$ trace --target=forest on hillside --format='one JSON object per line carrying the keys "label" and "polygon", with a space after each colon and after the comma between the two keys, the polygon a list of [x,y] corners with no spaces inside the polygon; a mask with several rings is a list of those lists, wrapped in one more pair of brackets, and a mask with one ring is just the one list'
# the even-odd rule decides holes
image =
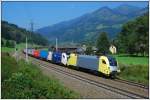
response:
{"label": "forest on hillside", "polygon": [[30,43],[32,43],[40,45],[46,45],[48,44],[48,40],[46,39],[41,35],[27,30],[19,27],[17,25],[9,23],[6,21],[2,21],[1,24],[1,32],[2,44],[3,46],[4,41],[2,40],[6,39],[4,40],[9,40],[16,41],[17,44],[21,43],[26,41],[26,36],[27,36],[29,44]]}

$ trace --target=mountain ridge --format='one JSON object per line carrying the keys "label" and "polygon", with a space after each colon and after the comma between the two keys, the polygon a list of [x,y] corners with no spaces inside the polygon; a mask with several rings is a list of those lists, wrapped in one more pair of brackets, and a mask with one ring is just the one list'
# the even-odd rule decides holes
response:
{"label": "mountain ridge", "polygon": [[[130,7],[125,9],[129,9],[131,10],[127,12],[129,13],[127,14],[123,13],[119,13],[121,12],[118,6],[119,11],[113,9],[118,9],[116,8],[112,9],[106,6],[104,7],[102,7],[90,13],[85,14],[79,17],[66,21],[61,22],[53,25],[38,29],[37,32],[46,37],[50,40],[48,41],[54,41],[56,37],[59,38],[60,41],[64,42],[68,41],[68,42],[72,41],[72,40],[76,42],[80,42],[83,40],[91,40],[92,38],[97,39],[95,38],[100,32],[104,31],[107,32],[109,37],[114,38],[117,33],[120,32],[122,24],[139,16],[143,14],[148,9],[144,8],[136,8],[135,9],[133,10],[129,8],[131,8],[133,7],[129,6]],[[128,7],[127,5],[123,7]]]}

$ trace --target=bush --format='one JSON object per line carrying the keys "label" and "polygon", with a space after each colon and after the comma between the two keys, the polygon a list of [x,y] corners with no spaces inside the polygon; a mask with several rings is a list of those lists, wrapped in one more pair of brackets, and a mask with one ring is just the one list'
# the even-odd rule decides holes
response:
{"label": "bush", "polygon": [[6,47],[9,47],[14,48],[15,46],[15,41],[9,40],[7,40],[6,43]]}
{"label": "bush", "polygon": [[[17,63],[14,58],[11,57],[7,54],[9,53],[2,53],[1,68],[2,66],[1,71],[1,73],[2,83],[5,79],[9,79],[7,78],[11,77],[12,73],[17,72],[19,67],[17,64]],[[15,66],[12,66],[13,65]]]}
{"label": "bush", "polygon": [[43,75],[42,74],[39,68],[32,64],[31,63],[27,64],[23,61],[25,60],[21,60],[17,62],[12,57],[8,56],[2,54],[2,98],[17,99],[22,98],[20,99],[35,98],[73,98],[79,98],[79,95],[73,91],[72,91],[67,88],[62,86],[57,79],[50,77],[52,78],[49,78]]}
{"label": "bush", "polygon": [[3,39],[1,39],[1,46],[5,46],[5,43]]}

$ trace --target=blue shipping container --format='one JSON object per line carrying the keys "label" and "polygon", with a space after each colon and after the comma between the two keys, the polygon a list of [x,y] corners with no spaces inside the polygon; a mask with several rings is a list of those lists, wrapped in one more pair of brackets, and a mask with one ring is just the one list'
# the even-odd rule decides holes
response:
{"label": "blue shipping container", "polygon": [[40,57],[46,59],[47,59],[48,53],[49,52],[45,50],[41,50],[40,53]]}
{"label": "blue shipping container", "polygon": [[61,58],[62,54],[59,52],[54,52],[52,55],[52,61],[55,63],[61,63]]}

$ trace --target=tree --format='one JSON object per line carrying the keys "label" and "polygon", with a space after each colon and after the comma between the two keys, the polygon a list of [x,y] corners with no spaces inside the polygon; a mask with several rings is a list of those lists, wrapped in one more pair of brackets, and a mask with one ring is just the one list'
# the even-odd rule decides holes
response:
{"label": "tree", "polygon": [[10,41],[10,47],[14,48],[15,46],[15,41]]}
{"label": "tree", "polygon": [[98,53],[108,53],[109,51],[109,47],[110,45],[107,34],[106,32],[101,32],[103,33],[100,33],[99,37],[98,37],[96,45],[98,49]]}
{"label": "tree", "polygon": [[10,45],[10,43],[8,39],[6,42],[6,47],[9,47]]}
{"label": "tree", "polygon": [[7,40],[6,43],[6,47],[9,47],[14,48],[15,46],[15,41],[11,40]]}
{"label": "tree", "polygon": [[2,38],[1,43],[2,44],[0,45],[5,46],[4,40]]}
{"label": "tree", "polygon": [[[1,34],[2,38],[3,38],[7,40],[13,40],[17,42],[18,43],[25,42],[26,38],[25,40],[26,36],[28,37],[28,42],[31,43],[31,42],[35,44],[44,45],[48,45],[49,41],[41,35],[33,32],[28,31],[25,29],[18,27],[17,25],[11,24],[5,21],[2,21],[1,25],[2,27],[2,36]],[[8,41],[7,43],[9,44]]]}
{"label": "tree", "polygon": [[129,23],[124,24],[122,29],[120,33],[118,35],[116,41],[117,41],[117,45],[119,49],[117,50],[121,53],[125,53],[132,54],[136,53],[137,54],[139,53],[144,55],[145,53],[148,54],[148,50],[149,44],[148,39],[149,41],[149,27],[148,18],[148,14],[146,14],[142,16],[137,18],[137,19],[127,22]]}
{"label": "tree", "polygon": [[85,53],[88,55],[92,54],[93,52],[93,51],[91,46],[87,46]]}

